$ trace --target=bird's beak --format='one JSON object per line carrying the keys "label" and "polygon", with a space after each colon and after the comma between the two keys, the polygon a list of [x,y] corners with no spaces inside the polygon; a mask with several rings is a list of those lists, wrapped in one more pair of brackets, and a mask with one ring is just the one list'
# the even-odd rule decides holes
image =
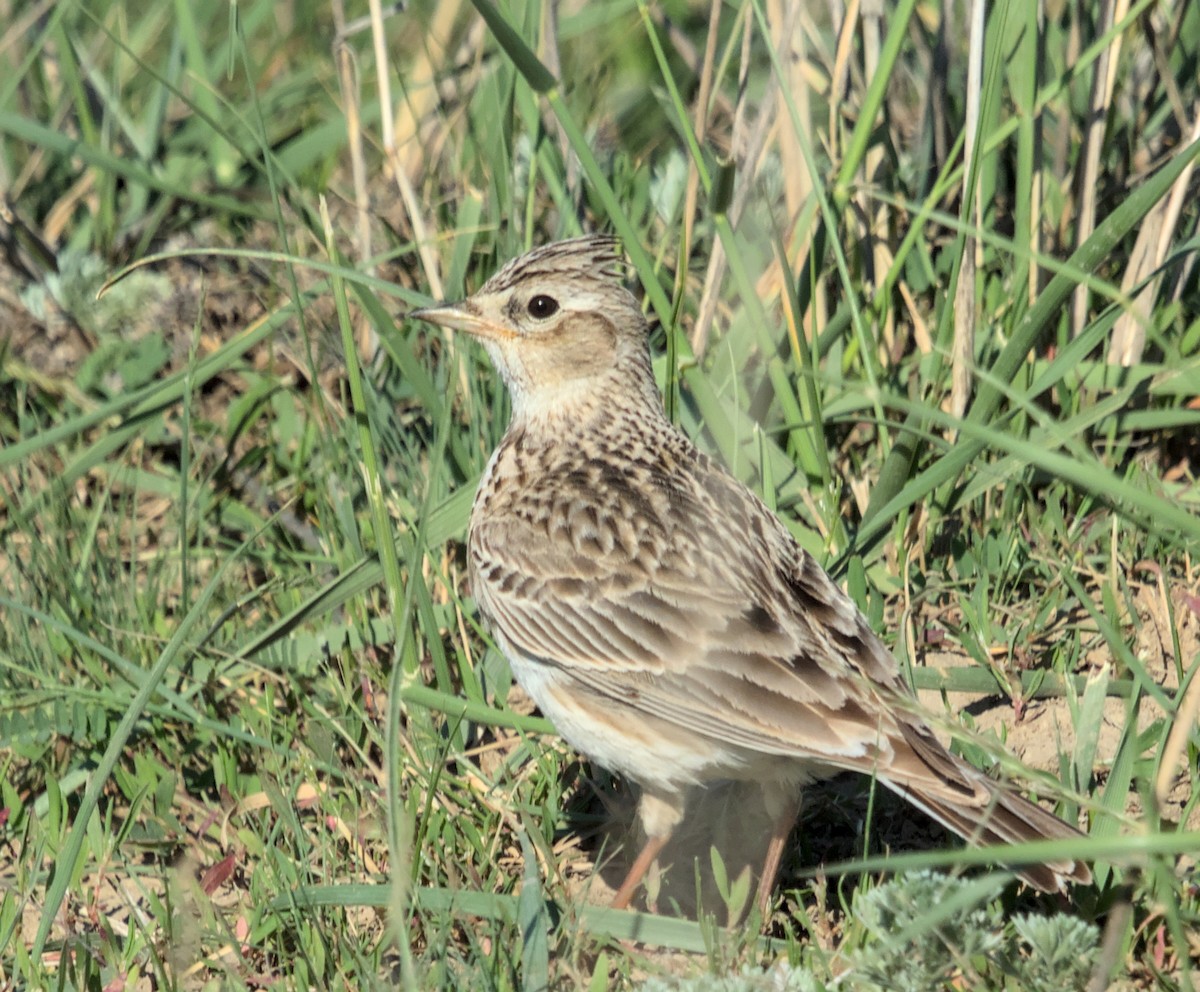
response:
{"label": "bird's beak", "polygon": [[464,302],[448,303],[418,309],[409,312],[409,317],[423,320],[441,327],[470,334],[479,338],[492,339],[511,337],[512,332],[486,319],[469,309],[467,304]]}

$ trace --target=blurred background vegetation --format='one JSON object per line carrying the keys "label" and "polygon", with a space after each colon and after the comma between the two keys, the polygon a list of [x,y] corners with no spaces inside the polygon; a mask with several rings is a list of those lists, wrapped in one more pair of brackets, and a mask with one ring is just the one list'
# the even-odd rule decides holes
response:
{"label": "blurred background vegetation", "polygon": [[[985,989],[1199,987],[1198,777],[1200,302],[1197,268],[1200,8],[1180,0],[971,0],[668,2],[416,2],[383,9],[312,3],[0,2],[0,988],[493,988],[724,987]],[[858,600],[971,760],[1023,778],[1089,830],[1097,884],[1056,905],[1002,886],[1004,871],[947,882],[899,869],[983,863],[858,782],[810,799],[768,936],[721,925],[742,906],[749,881],[717,854],[695,867],[701,913],[609,913],[603,872],[631,797],[555,741],[477,625],[460,551],[475,480],[504,429],[508,400],[480,351],[402,319],[409,306],[466,293],[525,247],[589,230],[618,232],[655,328],[656,365],[674,418],[768,501]]]}

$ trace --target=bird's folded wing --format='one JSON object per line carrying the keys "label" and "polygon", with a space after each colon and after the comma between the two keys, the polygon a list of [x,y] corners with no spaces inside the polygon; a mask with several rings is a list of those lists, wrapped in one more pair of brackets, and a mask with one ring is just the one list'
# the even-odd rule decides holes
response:
{"label": "bird's folded wing", "polygon": [[569,546],[534,539],[491,542],[486,531],[476,537],[487,550],[487,565],[475,571],[473,585],[480,607],[509,651],[565,671],[584,689],[644,713],[761,753],[840,758],[850,766],[886,755],[897,728],[888,707],[879,705],[876,692],[892,693],[895,664],[853,606],[813,562],[811,576],[801,562],[776,591],[759,575],[745,575],[746,560],[735,555],[695,555],[705,567],[688,574],[669,569],[644,569],[624,560],[596,555],[577,556]]}

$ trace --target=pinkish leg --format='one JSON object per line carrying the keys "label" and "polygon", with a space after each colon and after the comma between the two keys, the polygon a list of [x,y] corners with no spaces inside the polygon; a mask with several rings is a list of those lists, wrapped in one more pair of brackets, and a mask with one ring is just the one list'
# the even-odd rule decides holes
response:
{"label": "pinkish leg", "polygon": [[670,833],[648,837],[639,855],[631,866],[612,903],[612,908],[623,909],[628,907],[634,893],[649,869],[670,838]]}
{"label": "pinkish leg", "polygon": [[794,800],[788,801],[773,819],[772,831],[767,849],[757,895],[757,903],[764,922],[767,920],[776,881],[786,843],[800,812],[800,799],[798,794]]}

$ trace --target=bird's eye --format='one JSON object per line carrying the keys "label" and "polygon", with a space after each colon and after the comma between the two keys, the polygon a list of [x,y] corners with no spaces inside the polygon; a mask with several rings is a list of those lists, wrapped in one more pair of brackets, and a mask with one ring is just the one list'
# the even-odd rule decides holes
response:
{"label": "bird's eye", "polygon": [[531,298],[527,306],[528,313],[536,319],[545,319],[556,313],[559,309],[559,304],[554,298],[547,295],[540,294]]}

